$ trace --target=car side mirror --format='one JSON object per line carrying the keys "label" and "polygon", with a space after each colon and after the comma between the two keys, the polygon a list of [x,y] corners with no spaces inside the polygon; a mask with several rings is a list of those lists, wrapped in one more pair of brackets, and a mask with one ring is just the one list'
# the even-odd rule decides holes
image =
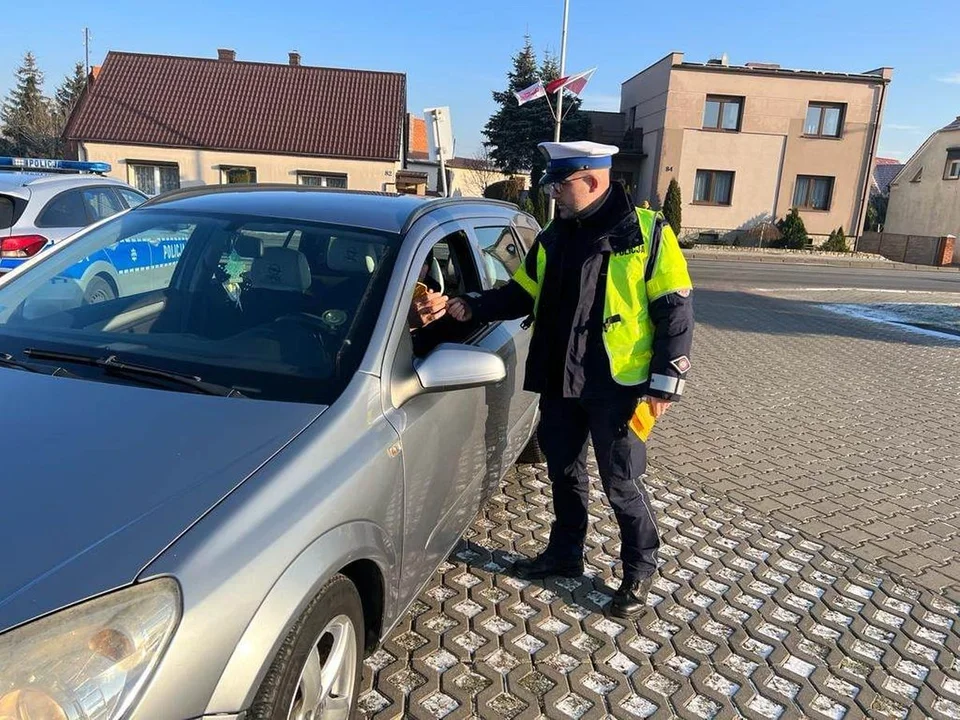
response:
{"label": "car side mirror", "polygon": [[439,345],[423,359],[415,362],[414,367],[424,392],[435,392],[479,387],[498,383],[506,378],[506,367],[501,357],[494,352],[465,345],[446,343]]}

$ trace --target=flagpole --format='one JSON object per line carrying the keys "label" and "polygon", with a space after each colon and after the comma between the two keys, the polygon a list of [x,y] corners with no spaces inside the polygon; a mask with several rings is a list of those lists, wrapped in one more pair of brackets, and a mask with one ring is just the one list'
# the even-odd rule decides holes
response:
{"label": "flagpole", "polygon": [[[565,72],[566,44],[567,36],[569,7],[569,0],[564,0],[560,62],[560,72],[559,77],[565,77]],[[559,143],[561,136],[562,113],[563,95],[563,88],[561,87],[557,93],[557,104],[555,118],[554,141]],[[548,221],[553,219],[555,210],[555,200],[551,194],[549,199],[547,216]],[[546,100],[549,104],[549,95]]]}

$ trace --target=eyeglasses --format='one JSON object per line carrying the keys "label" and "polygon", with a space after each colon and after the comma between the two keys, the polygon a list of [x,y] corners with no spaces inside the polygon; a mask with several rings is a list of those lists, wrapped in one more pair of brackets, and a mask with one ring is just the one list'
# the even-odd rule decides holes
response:
{"label": "eyeglasses", "polygon": [[554,195],[559,194],[563,187],[578,180],[584,180],[589,178],[589,175],[580,175],[582,176],[569,177],[562,180],[544,184],[544,187],[547,193]]}

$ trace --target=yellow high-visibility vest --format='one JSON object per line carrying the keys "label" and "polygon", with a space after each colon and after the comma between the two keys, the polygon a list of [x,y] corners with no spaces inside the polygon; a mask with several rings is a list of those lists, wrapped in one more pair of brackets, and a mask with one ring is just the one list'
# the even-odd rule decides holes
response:
{"label": "yellow high-visibility vest", "polygon": [[[648,313],[649,303],[671,293],[693,289],[686,263],[675,234],[660,212],[636,207],[642,239],[641,244],[624,252],[610,254],[604,300],[603,343],[610,361],[611,375],[617,383],[630,386],[647,382],[653,350],[654,327]],[[534,320],[537,314],[541,289],[547,262],[547,254],[541,243],[537,243],[536,277],[530,277],[523,263],[512,277],[534,299]],[[649,252],[659,220],[660,238],[656,257],[650,258]]]}

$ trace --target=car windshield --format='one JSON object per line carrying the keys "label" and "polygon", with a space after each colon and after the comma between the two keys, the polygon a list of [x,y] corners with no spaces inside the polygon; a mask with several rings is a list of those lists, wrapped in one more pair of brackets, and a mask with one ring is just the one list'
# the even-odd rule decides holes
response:
{"label": "car windshield", "polygon": [[[0,356],[7,354],[43,369],[62,366],[72,374],[109,382],[133,382],[136,378],[109,372],[106,366],[45,357],[55,353],[141,365],[232,389],[250,398],[330,404],[340,393],[358,366],[379,312],[398,237],[362,229],[261,217],[218,214],[184,214],[168,208],[134,210],[88,231],[0,287]],[[170,390],[190,390],[181,384],[169,383]],[[154,375],[150,380],[162,387],[167,386]]]}

